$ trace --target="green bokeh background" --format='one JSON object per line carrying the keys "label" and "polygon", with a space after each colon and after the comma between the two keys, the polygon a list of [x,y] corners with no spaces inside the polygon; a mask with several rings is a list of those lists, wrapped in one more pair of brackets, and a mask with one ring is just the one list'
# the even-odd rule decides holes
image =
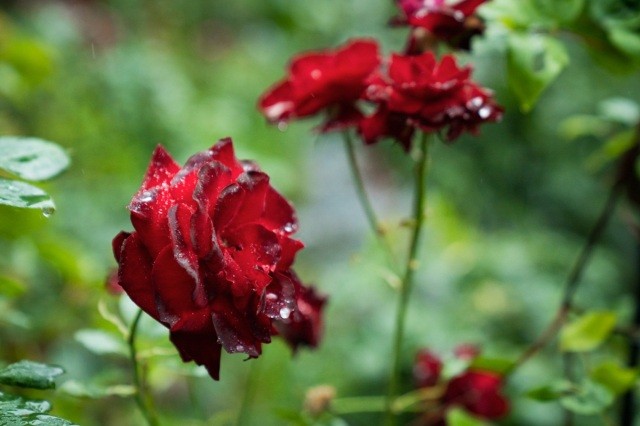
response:
{"label": "green bokeh background", "polygon": [[[156,348],[162,353],[148,359],[148,375],[164,425],[234,424],[243,397],[249,401],[244,424],[281,425],[283,411],[300,409],[307,388],[321,384],[335,385],[339,396],[383,395],[388,374],[395,291],[387,284],[383,258],[369,234],[353,188],[339,135],[316,135],[313,120],[293,123],[281,130],[267,124],[255,107],[258,96],[283,75],[286,62],[298,51],[335,46],[354,36],[378,37],[386,52],[401,50],[406,31],[385,26],[395,12],[390,1],[354,0],[293,1],[281,0],[194,1],[148,0],[80,1],[20,1],[0,11],[0,135],[27,135],[54,141],[67,149],[73,164],[64,175],[45,185],[59,208],[50,219],[37,212],[0,208],[0,362],[7,363],[24,358],[58,364],[67,369],[58,392],[31,394],[54,401],[54,413],[84,426],[143,424],[131,397],[79,398],[67,395],[64,382],[71,380],[96,387],[130,383],[128,360],[110,338],[92,334],[84,346],[77,331],[91,329],[110,333],[117,343],[118,331],[98,313],[98,301],[130,321],[135,310],[128,300],[107,294],[104,281],[113,266],[110,241],[118,231],[131,229],[125,207],[138,187],[153,149],[160,142],[181,162],[223,137],[232,136],[239,157],[255,159],[271,177],[274,186],[296,204],[300,223],[299,237],[306,245],[296,264],[300,276],[329,295],[324,342],[317,351],[302,351],[294,357],[279,339],[267,346],[261,359],[244,361],[241,355],[224,355],[220,382],[214,382],[201,370],[181,363],[163,328],[143,319],[141,350]],[[616,74],[598,66],[577,39],[566,37],[571,63],[528,115],[523,114],[506,84],[504,42],[497,36],[475,41],[474,52],[462,59],[474,64],[476,80],[493,89],[506,111],[503,123],[484,126],[479,137],[465,136],[452,145],[437,144],[432,151],[427,227],[417,283],[408,316],[404,387],[411,390],[411,363],[416,349],[427,346],[446,357],[458,343],[477,343],[488,356],[514,359],[543,329],[556,310],[565,277],[605,199],[612,169],[598,160],[603,138],[590,136],[567,141],[568,117],[598,113],[602,102],[615,96],[640,101],[638,74]],[[615,310],[623,322],[634,309],[628,291],[635,278],[635,242],[624,220],[625,205],[612,222],[585,275],[577,300],[578,307]],[[399,147],[388,141],[358,150],[369,189],[399,251],[406,245],[407,230],[399,225],[410,210],[411,163]],[[522,393],[562,376],[556,346],[518,371],[505,390],[513,402],[512,414],[502,425],[556,425],[562,410],[556,406],[527,400]],[[614,338],[611,346],[593,358],[623,355],[625,346]],[[373,415],[344,416],[350,425],[376,424]],[[585,417],[580,424],[601,424]]]}

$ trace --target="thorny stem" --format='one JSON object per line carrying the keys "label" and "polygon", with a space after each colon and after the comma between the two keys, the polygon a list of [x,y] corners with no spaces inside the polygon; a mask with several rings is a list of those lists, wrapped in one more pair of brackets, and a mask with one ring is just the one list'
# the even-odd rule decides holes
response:
{"label": "thorny stem", "polygon": [[423,134],[418,155],[416,159],[413,220],[414,226],[409,248],[409,252],[406,261],[405,272],[402,280],[396,314],[394,335],[393,339],[392,366],[387,396],[385,415],[385,424],[391,426],[396,424],[396,419],[394,407],[394,401],[398,392],[400,374],[402,346],[404,335],[404,329],[408,303],[413,285],[414,275],[418,265],[417,257],[420,238],[422,232],[425,216],[426,194],[426,178],[428,171],[428,162],[429,158],[428,151],[429,138],[428,134]]}
{"label": "thorny stem", "polygon": [[612,187],[604,207],[589,234],[587,240],[580,253],[567,279],[561,303],[553,319],[547,328],[543,331],[538,339],[526,349],[518,359],[504,375],[509,375],[545,347],[556,335],[564,323],[573,306],[573,299],[589,260],[596,245],[600,239],[615,210],[621,187],[619,179]]}
{"label": "thorny stem", "polygon": [[130,327],[127,341],[130,351],[130,357],[133,368],[133,381],[136,389],[135,398],[137,404],[141,412],[145,418],[149,426],[159,426],[158,420],[149,403],[150,397],[145,394],[146,387],[140,373],[140,366],[138,362],[135,341],[138,326],[143,313],[144,312],[140,309],[136,315]]}
{"label": "thorny stem", "polygon": [[396,260],[392,248],[387,239],[385,230],[378,219],[372,204],[367,193],[359,166],[358,165],[355,153],[354,142],[349,132],[345,130],[343,133],[343,140],[353,180],[359,201],[363,209],[369,226],[377,238],[386,255],[391,266],[395,268]]}

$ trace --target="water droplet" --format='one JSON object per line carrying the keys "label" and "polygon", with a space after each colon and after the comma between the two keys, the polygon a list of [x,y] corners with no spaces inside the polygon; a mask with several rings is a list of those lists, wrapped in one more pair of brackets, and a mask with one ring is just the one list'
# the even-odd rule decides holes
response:
{"label": "water droplet", "polygon": [[288,124],[287,123],[283,121],[279,121],[277,124],[277,126],[278,130],[283,131],[283,132],[287,130],[288,126]]}
{"label": "water droplet", "polygon": [[236,351],[239,352],[243,352],[245,348],[241,345],[237,345],[235,348]]}
{"label": "water droplet", "polygon": [[283,230],[283,231],[287,233],[291,233],[295,231],[296,227],[297,226],[293,223],[288,223],[284,225]]}
{"label": "water droplet", "polygon": [[52,215],[55,211],[55,209],[51,207],[47,207],[42,209],[42,213],[45,218],[48,218],[52,216]]}
{"label": "water droplet", "polygon": [[287,308],[288,307],[284,307],[280,309],[280,316],[284,319],[288,319],[291,313],[291,309]]}
{"label": "water droplet", "polygon": [[322,72],[318,69],[315,69],[311,71],[310,75],[312,79],[317,80],[322,76]]}
{"label": "water droplet", "polygon": [[144,191],[143,194],[142,192],[138,198],[139,203],[140,202],[149,202],[153,200],[154,198],[154,193],[151,191]]}
{"label": "water droplet", "polygon": [[492,110],[492,108],[488,106],[483,106],[478,112],[479,117],[483,119],[490,117]]}
{"label": "water droplet", "polygon": [[478,108],[483,105],[484,102],[482,97],[475,97],[470,100],[470,105],[471,103],[472,107]]}

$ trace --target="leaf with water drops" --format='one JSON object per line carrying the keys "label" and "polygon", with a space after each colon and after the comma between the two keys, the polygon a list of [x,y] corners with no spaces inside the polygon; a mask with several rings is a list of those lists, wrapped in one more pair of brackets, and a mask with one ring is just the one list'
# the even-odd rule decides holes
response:
{"label": "leaf with water drops", "polygon": [[46,414],[51,410],[51,404],[46,401],[40,401],[26,400],[20,397],[7,394],[0,392],[0,426],[69,426],[74,424],[66,420]]}
{"label": "leaf with water drops", "polygon": [[52,178],[66,169],[70,164],[69,158],[64,150],[53,143],[34,138],[22,137],[0,137],[0,168],[5,170],[23,179],[33,181],[40,181]]}
{"label": "leaf with water drops", "polygon": [[10,365],[0,371],[0,384],[36,389],[50,389],[55,388],[55,383],[54,379],[58,376],[64,373],[63,369],[59,367],[25,360],[23,360]]}
{"label": "leaf with water drops", "polygon": [[41,189],[27,183],[19,181],[0,178],[0,204],[21,208],[41,209],[47,217],[55,210],[55,204],[49,195]]}

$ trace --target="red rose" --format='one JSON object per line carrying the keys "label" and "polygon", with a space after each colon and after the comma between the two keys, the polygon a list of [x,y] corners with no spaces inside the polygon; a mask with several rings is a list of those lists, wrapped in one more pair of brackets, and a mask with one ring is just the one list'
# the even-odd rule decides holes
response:
{"label": "red rose", "polygon": [[505,397],[501,394],[502,380],[500,376],[494,373],[486,371],[468,371],[458,376],[453,378],[448,384],[443,400],[445,405],[455,405],[464,407],[467,411],[485,419],[495,419],[503,416],[509,411],[509,404]]}
{"label": "red rose", "polygon": [[496,121],[501,118],[502,110],[494,101],[489,91],[478,86],[470,80],[471,67],[459,68],[453,56],[447,54],[438,62],[431,51],[418,56],[392,55],[387,75],[379,74],[372,77],[366,93],[366,99],[379,104],[378,109],[359,123],[359,131],[366,143],[374,143],[383,137],[391,137],[397,140],[408,150],[415,128],[427,132],[434,132],[447,129],[447,140],[453,140],[466,130],[477,134],[479,125],[487,121]]}
{"label": "red rose", "polygon": [[[448,4],[443,0],[397,0],[396,4],[401,9],[402,15],[392,21],[396,24],[404,24],[427,31],[427,36],[444,42],[455,48],[468,50],[470,46],[470,41],[473,36],[481,34],[484,30],[484,24],[476,14],[476,9],[487,0],[462,0],[455,4]],[[421,52],[415,48],[421,44],[417,39],[423,36],[418,32],[412,34],[409,42],[408,53],[414,54]]]}
{"label": "red rose", "polygon": [[322,131],[348,126],[355,123],[362,116],[355,104],[366,88],[366,79],[379,65],[380,61],[377,44],[374,40],[361,39],[352,41],[345,46],[333,51],[324,51],[307,53],[294,57],[289,66],[289,76],[272,87],[259,99],[259,108],[270,122],[285,122],[293,118],[308,117],[326,109],[329,116],[323,126]]}
{"label": "red rose", "polygon": [[121,232],[113,241],[114,254],[119,266],[118,277],[119,283],[132,300],[147,313],[170,329],[170,337],[185,362],[191,360],[206,367],[212,377],[218,380],[221,347],[230,353],[241,352],[253,358],[261,354],[261,344],[270,342],[274,330],[272,322],[286,319],[297,310],[296,295],[303,287],[299,282],[280,278],[294,274],[290,269],[296,253],[304,245],[290,236],[298,227],[292,206],[271,187],[268,177],[254,163],[238,161],[235,157],[231,140],[226,138],[208,150],[195,155],[181,168],[161,146],[156,149],[141,187],[129,205],[134,233]]}
{"label": "red rose", "polygon": [[[509,401],[501,394],[502,382],[501,376],[493,372],[475,369],[471,367],[442,384],[444,391],[434,402],[438,403],[435,408],[421,415],[416,424],[427,426],[446,426],[446,412],[453,407],[458,406],[483,419],[496,419],[506,415],[509,409]],[[434,386],[442,381],[441,373],[443,368],[443,364],[439,357],[428,350],[422,348],[417,354],[413,369],[414,379],[418,388]],[[457,359],[470,361],[479,355],[480,349],[473,345],[465,344],[457,347],[454,352]]]}
{"label": "red rose", "polygon": [[281,315],[281,319],[275,320],[274,325],[278,332],[292,348],[295,353],[299,346],[317,347],[321,337],[323,330],[322,310],[327,299],[323,296],[319,295],[313,287],[306,288],[300,284],[294,273],[287,276],[284,274],[283,279],[289,279],[293,281],[296,292],[295,300],[298,308],[289,315]]}
{"label": "red rose", "polygon": [[421,349],[416,356],[413,369],[413,376],[417,388],[428,387],[432,387],[438,383],[443,366],[442,362],[439,357],[438,357],[430,351],[425,349]]}

